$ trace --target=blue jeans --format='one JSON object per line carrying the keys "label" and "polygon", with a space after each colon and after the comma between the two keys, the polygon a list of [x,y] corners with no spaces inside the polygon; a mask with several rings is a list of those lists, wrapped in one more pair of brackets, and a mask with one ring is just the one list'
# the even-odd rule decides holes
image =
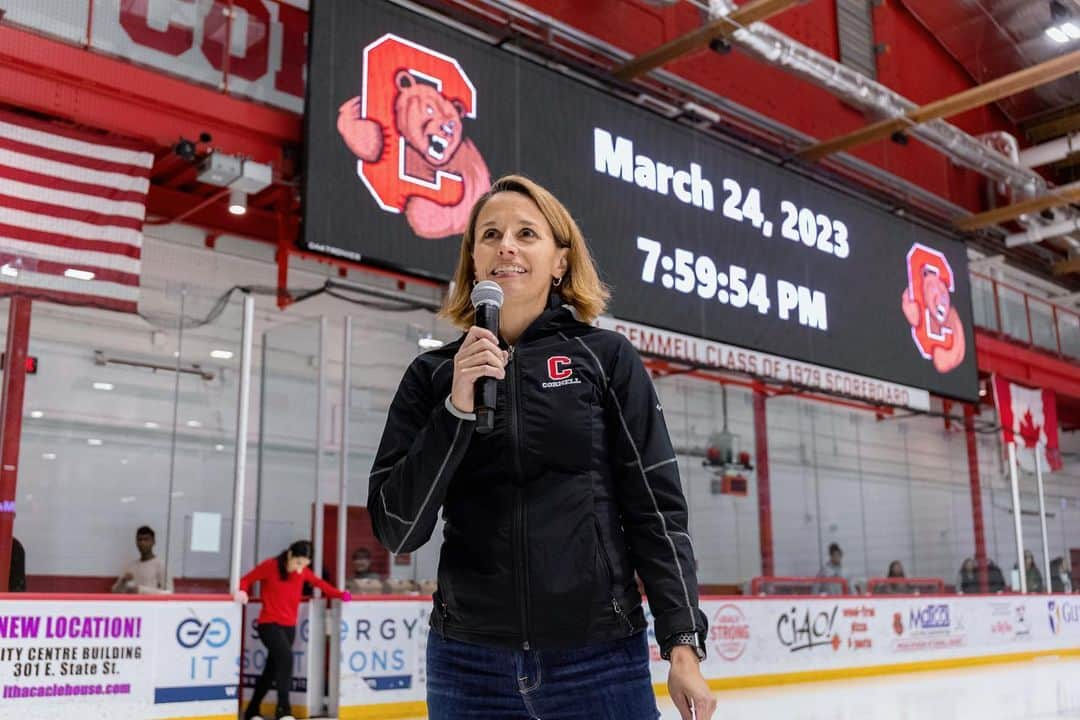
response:
{"label": "blue jeans", "polygon": [[654,720],[660,717],[651,683],[647,641],[645,632],[623,639],[578,649],[527,651],[484,647],[451,640],[432,630],[428,635],[427,658],[427,699],[429,720]]}

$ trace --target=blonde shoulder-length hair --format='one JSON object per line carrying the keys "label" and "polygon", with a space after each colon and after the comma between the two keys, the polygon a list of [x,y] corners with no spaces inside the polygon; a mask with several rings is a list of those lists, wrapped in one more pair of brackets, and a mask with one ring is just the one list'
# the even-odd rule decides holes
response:
{"label": "blonde shoulder-length hair", "polygon": [[552,229],[555,243],[559,248],[568,248],[567,269],[559,286],[554,288],[564,302],[574,308],[579,320],[591,324],[604,310],[610,295],[608,287],[601,281],[585,240],[577,224],[565,206],[546,189],[528,178],[518,175],[507,175],[495,181],[490,189],[479,198],[471,209],[467,227],[462,239],[458,261],[451,287],[439,315],[462,329],[466,329],[473,324],[475,313],[470,297],[475,278],[475,269],[472,256],[475,242],[475,227],[479,213],[488,200],[498,193],[514,192],[524,195],[534,202]]}

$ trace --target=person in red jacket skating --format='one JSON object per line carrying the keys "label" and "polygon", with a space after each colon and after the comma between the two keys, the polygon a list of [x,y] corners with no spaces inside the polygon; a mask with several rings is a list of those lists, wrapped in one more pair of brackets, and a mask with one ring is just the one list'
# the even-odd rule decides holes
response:
{"label": "person in red jacket skating", "polygon": [[267,660],[244,715],[245,720],[261,720],[259,709],[262,701],[272,685],[277,688],[277,705],[275,716],[278,720],[296,720],[292,714],[289,693],[293,666],[292,645],[295,637],[298,609],[304,584],[309,583],[322,590],[327,597],[347,601],[351,599],[349,591],[342,592],[320,578],[311,571],[312,543],[301,539],[277,556],[266,559],[240,580],[237,600],[246,604],[251,586],[259,581],[262,608],[257,620],[258,635],[268,650]]}

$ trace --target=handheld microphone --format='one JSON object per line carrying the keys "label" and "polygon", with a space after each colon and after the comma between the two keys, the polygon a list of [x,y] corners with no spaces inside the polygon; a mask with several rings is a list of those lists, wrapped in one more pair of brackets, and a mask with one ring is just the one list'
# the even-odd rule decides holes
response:
{"label": "handheld microphone", "polygon": [[[499,318],[500,310],[505,295],[497,282],[486,280],[476,284],[472,290],[470,298],[475,310],[475,326],[491,331],[497,338],[499,334]],[[474,410],[477,419],[476,432],[483,434],[490,433],[494,427],[494,416],[496,405],[496,378],[485,376],[476,381],[474,389]]]}

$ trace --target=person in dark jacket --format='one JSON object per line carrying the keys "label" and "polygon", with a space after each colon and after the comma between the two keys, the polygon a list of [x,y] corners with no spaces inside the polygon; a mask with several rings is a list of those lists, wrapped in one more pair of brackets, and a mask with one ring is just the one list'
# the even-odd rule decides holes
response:
{"label": "person in dark jacket", "polygon": [[1024,550],[1024,570],[1026,577],[1026,588],[1028,593],[1042,593],[1046,591],[1044,581],[1042,574],[1037,565],[1033,553],[1029,550]]}
{"label": "person in dark jacket", "polygon": [[[656,392],[636,350],[622,335],[591,326],[608,299],[582,235],[566,208],[546,190],[522,176],[500,178],[473,207],[463,239],[455,279],[442,314],[467,333],[456,341],[417,357],[407,369],[392,403],[370,478],[368,506],[376,536],[393,554],[414,551],[429,540],[441,507],[445,524],[427,655],[428,709],[430,720],[543,717],[633,720],[655,720],[659,716],[651,686],[645,617],[634,573],[643,580],[662,656],[671,662],[667,685],[684,720],[711,718],[716,701],[699,671],[708,620],[699,608],[694,555],[676,459]],[[472,325],[471,289],[479,280],[494,280],[504,291],[499,337]],[[496,378],[498,390],[493,432],[475,433],[473,385],[481,377]]]}
{"label": "person in dark jacket", "polygon": [[272,686],[277,688],[277,703],[275,716],[276,720],[295,720],[291,710],[290,693],[293,664],[292,646],[295,636],[299,607],[305,583],[320,588],[329,598],[350,600],[350,593],[338,590],[311,571],[312,545],[309,541],[301,540],[293,543],[283,552],[262,562],[240,580],[237,600],[246,604],[251,587],[259,581],[262,606],[257,621],[258,635],[267,649],[267,659],[263,670],[257,681],[243,718],[247,720],[262,719],[259,714],[261,702]]}
{"label": "person in dark jacket", "polygon": [[1006,589],[1006,585],[1003,573],[998,565],[991,560],[987,563],[988,587],[989,591],[993,593],[1002,592]]}
{"label": "person in dark jacket", "polygon": [[12,537],[11,556],[10,563],[8,592],[26,592],[27,586],[25,564],[25,550],[23,546],[17,538]]}
{"label": "person in dark jacket", "polygon": [[1065,558],[1059,556],[1052,560],[1050,566],[1050,576],[1051,592],[1056,593],[1073,593],[1073,584],[1070,569]]}
{"label": "person in dark jacket", "polygon": [[875,594],[907,594],[913,592],[913,588],[908,584],[900,581],[906,578],[902,562],[898,560],[894,560],[888,565],[886,576],[891,582],[887,583],[883,583],[874,590]]}
{"label": "person in dark jacket", "polygon": [[959,571],[956,586],[957,591],[964,594],[980,593],[980,583],[975,560],[969,557],[964,560]]}

